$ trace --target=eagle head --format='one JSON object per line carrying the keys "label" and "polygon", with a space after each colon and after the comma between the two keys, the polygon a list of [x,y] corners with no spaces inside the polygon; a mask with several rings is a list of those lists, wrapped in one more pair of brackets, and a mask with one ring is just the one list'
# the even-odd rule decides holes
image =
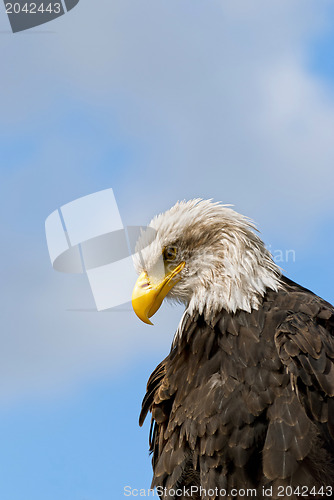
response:
{"label": "eagle head", "polygon": [[211,321],[217,313],[223,309],[232,312],[242,309],[248,312],[259,307],[262,298],[267,288],[278,290],[280,271],[263,242],[256,233],[256,228],[250,219],[234,211],[227,205],[215,203],[210,200],[194,199],[195,200],[177,202],[171,209],[153,218],[146,230],[142,232],[137,242],[134,263],[139,276],[133,291],[132,302],[134,310],[138,317],[148,324],[152,324],[150,319],[160,307],[165,297],[185,304],[190,313],[197,312],[204,315],[206,321]]}

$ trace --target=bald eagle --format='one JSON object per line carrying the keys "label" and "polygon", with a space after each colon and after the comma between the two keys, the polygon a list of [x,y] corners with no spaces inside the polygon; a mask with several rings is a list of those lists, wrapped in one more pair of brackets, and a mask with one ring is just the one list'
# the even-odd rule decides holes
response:
{"label": "bald eagle", "polygon": [[149,378],[140,416],[140,426],[151,411],[150,450],[152,454],[153,476],[152,487],[156,487],[161,498],[219,499],[252,496],[259,498],[330,498],[334,481],[334,307],[310,291],[283,276],[259,237],[251,220],[237,213],[226,205],[197,199],[178,203],[166,212],[155,217],[138,240],[135,264],[139,276],[132,295],[133,310],[141,320],[148,323],[165,298],[184,303],[185,311],[173,340],[170,353],[157,367]]}

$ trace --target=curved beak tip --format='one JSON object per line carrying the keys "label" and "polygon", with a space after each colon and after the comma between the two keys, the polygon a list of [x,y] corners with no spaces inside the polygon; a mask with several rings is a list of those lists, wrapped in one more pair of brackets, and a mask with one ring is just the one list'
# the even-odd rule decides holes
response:
{"label": "curved beak tip", "polygon": [[147,315],[143,316],[139,316],[136,312],[137,317],[146,324],[151,325],[153,325],[153,323],[152,323]]}
{"label": "curved beak tip", "polygon": [[136,315],[140,320],[146,324],[151,325],[153,325],[149,318],[149,313],[148,315],[146,304],[143,304],[141,300],[137,297],[132,299],[132,306],[134,311]]}

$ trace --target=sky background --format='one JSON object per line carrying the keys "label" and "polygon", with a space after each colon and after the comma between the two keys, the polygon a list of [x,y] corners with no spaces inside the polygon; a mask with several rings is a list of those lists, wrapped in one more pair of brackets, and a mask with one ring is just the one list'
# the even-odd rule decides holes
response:
{"label": "sky background", "polygon": [[112,186],[125,225],[147,224],[153,215],[170,207],[179,199],[202,197],[233,204],[236,210],[254,218],[268,247],[276,254],[292,250],[281,264],[287,275],[333,303],[334,130],[334,8],[330,0],[242,0],[116,0],[80,1],[76,8],[45,26],[13,35],[4,8],[0,5],[1,88],[0,97],[0,213],[2,236],[0,251],[1,306],[0,356],[0,500],[107,500],[124,498],[123,487],[148,488],[151,480],[151,465],[147,450],[149,422],[140,430],[138,416],[148,376],[167,353],[183,309],[165,304],[155,317],[154,328],[141,323],[131,311],[77,312],[70,310],[94,306],[86,277],[54,272],[50,263],[44,233],[45,218],[62,204]]}

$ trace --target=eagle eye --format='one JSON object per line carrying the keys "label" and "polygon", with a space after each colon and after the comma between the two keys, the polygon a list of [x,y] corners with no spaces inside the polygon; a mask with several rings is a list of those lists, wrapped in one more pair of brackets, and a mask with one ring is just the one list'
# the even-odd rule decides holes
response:
{"label": "eagle eye", "polygon": [[164,260],[168,261],[172,261],[176,259],[177,253],[177,247],[173,246],[169,246],[165,248],[163,253],[164,259]]}

